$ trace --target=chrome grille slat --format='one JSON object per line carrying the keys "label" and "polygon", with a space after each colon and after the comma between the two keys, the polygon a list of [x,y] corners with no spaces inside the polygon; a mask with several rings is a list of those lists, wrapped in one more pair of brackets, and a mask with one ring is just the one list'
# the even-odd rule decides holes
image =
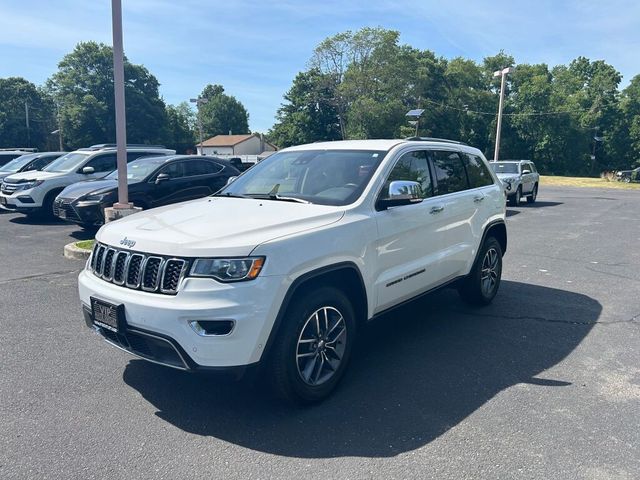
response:
{"label": "chrome grille slat", "polygon": [[113,248],[96,242],[90,264],[91,269],[95,275],[112,284],[132,289],[140,289],[146,292],[159,293],[173,295],[177,293],[179,286],[187,272],[189,261],[185,259],[152,255]]}

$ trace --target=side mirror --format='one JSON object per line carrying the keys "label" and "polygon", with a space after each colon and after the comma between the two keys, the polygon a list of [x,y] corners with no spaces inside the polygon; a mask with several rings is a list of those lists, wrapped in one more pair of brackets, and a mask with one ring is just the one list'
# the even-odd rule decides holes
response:
{"label": "side mirror", "polygon": [[157,185],[165,181],[166,181],[170,180],[170,176],[168,174],[164,173],[160,173],[156,178],[155,183]]}
{"label": "side mirror", "polygon": [[377,203],[377,208],[381,210],[385,210],[390,207],[406,205],[422,202],[422,190],[421,186],[418,182],[410,181],[392,181],[389,186],[388,191],[388,197],[379,199]]}
{"label": "side mirror", "polygon": [[87,166],[82,169],[82,173],[85,174],[91,174],[95,173],[95,171],[94,167]]}
{"label": "side mirror", "polygon": [[531,172],[530,170],[526,169],[525,168],[522,172],[523,176],[525,174],[530,174]]}
{"label": "side mirror", "polygon": [[236,178],[239,178],[236,176],[232,176],[230,177],[229,177],[226,183],[226,185],[228,185],[232,183]]}

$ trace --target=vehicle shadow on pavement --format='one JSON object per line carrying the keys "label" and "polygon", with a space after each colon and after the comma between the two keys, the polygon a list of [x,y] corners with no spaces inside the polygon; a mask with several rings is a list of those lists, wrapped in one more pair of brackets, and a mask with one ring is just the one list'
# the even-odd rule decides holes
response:
{"label": "vehicle shadow on pavement", "polygon": [[57,218],[33,216],[22,215],[8,220],[13,223],[22,225],[57,226],[68,226],[69,224]]}
{"label": "vehicle shadow on pavement", "polygon": [[348,372],[334,395],[321,404],[305,408],[290,407],[270,398],[261,387],[189,374],[137,360],[130,361],[123,373],[124,381],[158,409],[156,416],[187,432],[212,437],[261,452],[300,458],[328,458],[346,456],[389,457],[424,446],[457,425],[503,390],[520,383],[532,384],[543,395],[554,395],[548,388],[578,388],[573,378],[549,378],[541,373],[564,359],[583,340],[600,316],[603,307],[593,298],[572,292],[504,280],[492,306],[479,309],[465,307],[453,290],[440,291],[381,317],[361,331],[360,340]]}
{"label": "vehicle shadow on pavement", "polygon": [[552,207],[561,205],[565,204],[562,202],[540,201],[539,200],[532,204],[526,202],[522,202],[520,206],[520,207],[527,208],[539,208]]}

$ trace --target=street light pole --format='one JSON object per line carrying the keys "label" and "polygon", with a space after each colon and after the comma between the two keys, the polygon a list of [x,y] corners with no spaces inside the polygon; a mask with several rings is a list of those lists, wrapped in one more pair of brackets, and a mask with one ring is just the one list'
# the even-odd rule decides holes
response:
{"label": "street light pole", "polygon": [[125,104],[123,52],[122,13],[121,0],[112,0],[113,57],[115,101],[116,138],[117,154],[118,188],[118,201],[114,206],[115,209],[128,209],[132,207],[128,199],[127,166],[126,141],[126,121]]}
{"label": "street light pole", "polygon": [[501,76],[501,83],[498,114],[497,125],[495,148],[493,161],[499,161],[499,154],[501,131],[502,117],[503,105],[505,86],[505,81],[506,75],[512,72],[514,68],[508,67],[501,70],[495,71],[492,76],[496,77]]}

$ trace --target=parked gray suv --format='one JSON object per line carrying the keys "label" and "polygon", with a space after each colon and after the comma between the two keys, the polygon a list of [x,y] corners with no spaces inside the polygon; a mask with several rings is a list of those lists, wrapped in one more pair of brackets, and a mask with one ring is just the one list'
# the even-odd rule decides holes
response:
{"label": "parked gray suv", "polygon": [[539,175],[533,162],[528,160],[505,160],[507,161],[490,162],[491,167],[503,184],[508,204],[512,206],[518,206],[522,197],[526,196],[528,203],[534,203],[537,197],[539,184]]}

